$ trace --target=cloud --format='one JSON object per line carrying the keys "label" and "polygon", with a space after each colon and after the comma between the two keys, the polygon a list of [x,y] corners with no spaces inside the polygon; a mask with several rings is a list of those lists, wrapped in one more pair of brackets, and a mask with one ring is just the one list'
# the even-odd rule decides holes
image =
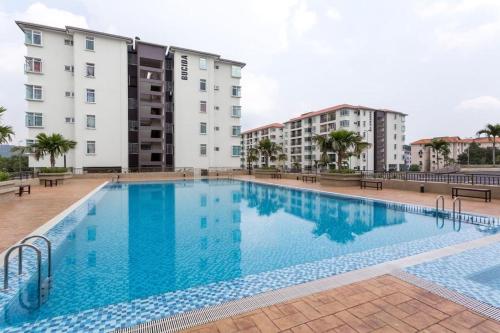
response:
{"label": "cloud", "polygon": [[460,103],[457,108],[460,110],[466,110],[487,111],[495,111],[500,112],[500,99],[492,96],[481,96],[479,97],[465,100]]}
{"label": "cloud", "polygon": [[278,107],[279,85],[277,81],[271,77],[261,74],[253,73],[249,71],[245,71],[241,81],[243,88],[242,110],[244,123],[244,128],[248,128],[258,126],[260,121],[265,119],[269,119],[269,114],[275,116],[277,120],[281,121],[281,116],[276,113],[284,109]]}
{"label": "cloud", "polygon": [[38,2],[29,6],[26,11],[20,14],[17,19],[20,20],[63,28],[67,25],[79,27],[84,28],[88,28],[87,19],[83,16],[74,14],[68,11],[63,10],[55,8],[50,8],[42,3]]}
{"label": "cloud", "polygon": [[327,10],[326,15],[327,17],[331,19],[336,21],[341,19],[341,15],[339,11],[336,9],[332,7],[331,7]]}
{"label": "cloud", "polygon": [[301,36],[313,28],[317,24],[318,20],[317,14],[312,10],[309,9],[306,1],[301,1],[298,5],[293,12],[291,20],[292,20],[292,25],[294,29],[298,36]]}

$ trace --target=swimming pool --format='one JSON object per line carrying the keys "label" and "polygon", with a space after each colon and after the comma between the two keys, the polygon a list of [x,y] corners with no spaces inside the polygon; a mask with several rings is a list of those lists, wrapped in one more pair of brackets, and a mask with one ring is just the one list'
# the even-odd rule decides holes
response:
{"label": "swimming pool", "polygon": [[[482,237],[487,235],[473,225],[463,224],[459,228],[443,215],[437,219],[432,209],[234,180],[196,180],[152,183],[107,184],[45,234],[54,241],[52,288],[48,300],[37,310],[28,310],[33,298],[33,284],[22,284],[21,293],[7,295],[0,293],[1,318],[0,328],[8,332],[43,331],[50,327],[101,331],[128,326],[251,295],[361,268],[383,262]],[[15,260],[11,260],[11,272],[15,271]]]}

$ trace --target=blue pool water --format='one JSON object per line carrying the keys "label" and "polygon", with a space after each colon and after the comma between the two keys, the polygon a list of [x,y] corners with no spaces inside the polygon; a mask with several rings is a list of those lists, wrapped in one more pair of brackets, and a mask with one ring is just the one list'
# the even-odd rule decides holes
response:
{"label": "blue pool water", "polygon": [[[107,185],[46,235],[62,239],[57,243],[53,256],[53,283],[49,297],[39,310],[28,310],[34,298],[32,285],[25,288],[4,307],[0,322],[0,328],[25,327],[33,322],[42,323],[52,318],[61,318],[56,325],[79,324],[73,315],[86,313],[88,322],[96,312],[92,309],[105,309],[111,305],[130,306],[136,311],[132,322],[120,317],[114,321],[118,327],[156,318],[141,307],[156,295],[176,294],[175,301],[167,303],[168,296],[154,299],[154,309],[164,309],[155,316],[176,313],[280,287],[350,270],[443,246],[484,236],[482,232],[472,225],[462,224],[459,230],[448,220],[434,218],[431,211],[413,206],[397,205],[374,201],[237,181],[217,180],[198,180],[152,183]],[[101,320],[118,318],[123,310],[102,314]],[[305,264],[320,263],[333,258],[333,262],[319,265],[313,270],[304,271]],[[138,299],[144,299],[142,305],[132,305]],[[179,291],[186,291],[181,302]]]}

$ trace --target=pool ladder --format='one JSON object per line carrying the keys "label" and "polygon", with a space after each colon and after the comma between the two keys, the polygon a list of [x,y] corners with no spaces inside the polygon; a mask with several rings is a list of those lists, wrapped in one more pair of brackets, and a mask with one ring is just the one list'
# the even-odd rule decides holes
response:
{"label": "pool ladder", "polygon": [[[452,219],[453,221],[453,229],[456,231],[460,231],[461,227],[461,221],[462,203],[461,198],[457,197],[453,199]],[[438,220],[439,216],[439,204],[441,200],[441,211],[443,212],[445,211],[444,207],[444,203],[445,199],[443,195],[440,195],[436,197],[436,224],[441,229],[444,225],[444,216],[443,216],[441,225],[440,226]],[[457,207],[457,202],[458,204],[458,226],[456,225]]]}
{"label": "pool ladder", "polygon": [[[37,271],[37,307],[41,306],[43,296],[47,295],[50,287],[52,272],[52,248],[50,240],[44,236],[38,235],[33,235],[25,238],[18,244],[13,246],[7,250],[4,259],[4,290],[8,290],[9,286],[9,258],[12,252],[18,249],[18,274],[21,275],[23,266],[22,262],[23,254],[23,249],[26,248],[32,249],[36,253]],[[28,241],[34,239],[40,239],[46,242],[47,250],[47,285],[42,284],[42,257],[40,249],[34,245],[25,243]]]}

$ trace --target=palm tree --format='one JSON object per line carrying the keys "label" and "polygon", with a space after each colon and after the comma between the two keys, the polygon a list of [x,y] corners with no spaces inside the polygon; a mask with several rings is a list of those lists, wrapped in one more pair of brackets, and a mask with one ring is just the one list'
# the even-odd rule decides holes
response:
{"label": "palm tree", "polygon": [[[1,125],[0,126],[0,144],[5,144],[12,140],[12,135],[13,137],[14,133],[11,126]],[[6,112],[8,110],[2,106],[0,106],[0,120],[2,115],[2,114]]]}
{"label": "palm tree", "polygon": [[280,153],[279,155],[278,153],[277,160],[280,166],[285,162],[287,161],[287,155],[284,153]]}
{"label": "palm tree", "polygon": [[249,174],[251,174],[252,164],[257,161],[259,160],[258,151],[256,148],[249,148],[247,152],[246,160],[247,162],[247,166]]}
{"label": "palm tree", "polygon": [[444,140],[440,138],[433,138],[430,143],[425,144],[425,147],[431,147],[431,148],[436,154],[437,167],[439,170],[439,160],[440,162],[439,156],[440,152],[443,156],[445,156],[450,153],[449,152],[449,143]]}
{"label": "palm tree", "polygon": [[315,135],[312,139],[316,144],[321,153],[319,163],[320,165],[327,166],[330,161],[330,159],[328,155],[328,152],[332,151],[332,143],[329,137],[322,135]]}
{"label": "palm tree", "polygon": [[36,141],[31,147],[34,156],[37,161],[47,155],[51,156],[50,157],[50,163],[51,167],[55,167],[55,160],[57,157],[66,153],[71,149],[73,149],[76,145],[75,141],[65,139],[61,134],[57,134],[55,133],[48,136],[44,133],[41,133],[36,136]]}
{"label": "palm tree", "polygon": [[483,134],[484,134],[489,138],[493,140],[493,164],[495,167],[496,163],[496,138],[500,138],[500,124],[487,124],[485,128],[477,132],[478,137],[479,136]]}
{"label": "palm tree", "polygon": [[343,169],[343,163],[349,156],[349,154],[354,154],[358,155],[369,146],[369,143],[363,141],[361,136],[355,132],[342,129],[340,130],[330,132],[329,136],[329,140],[331,143],[331,151],[335,152],[337,156],[337,161],[338,169]]}
{"label": "palm tree", "polygon": [[274,162],[276,159],[276,155],[282,151],[282,147],[274,142],[273,142],[267,138],[265,138],[260,141],[257,147],[258,150],[265,159],[265,164],[266,168],[269,167],[269,161],[270,161]]}

